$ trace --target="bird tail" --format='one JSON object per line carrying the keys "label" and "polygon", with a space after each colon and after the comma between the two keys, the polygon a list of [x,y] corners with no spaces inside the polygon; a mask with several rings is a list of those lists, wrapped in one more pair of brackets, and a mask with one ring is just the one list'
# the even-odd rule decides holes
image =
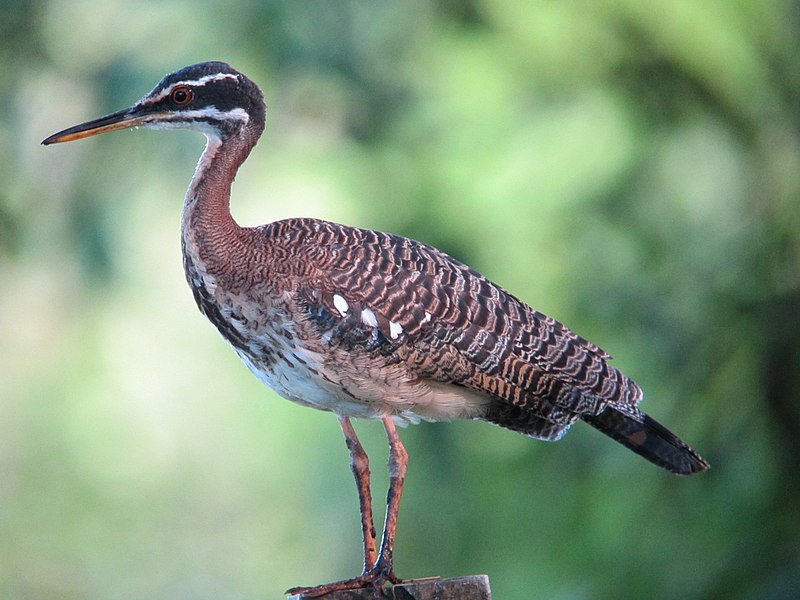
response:
{"label": "bird tail", "polygon": [[581,418],[597,429],[653,463],[676,474],[687,475],[707,470],[710,465],[683,441],[655,420],[635,408],[625,412],[613,407],[607,407],[602,413],[592,416],[583,414]]}

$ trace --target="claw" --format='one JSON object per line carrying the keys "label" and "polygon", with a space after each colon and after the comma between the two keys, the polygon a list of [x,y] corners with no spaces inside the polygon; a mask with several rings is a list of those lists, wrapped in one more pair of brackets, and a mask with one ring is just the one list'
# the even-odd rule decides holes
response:
{"label": "claw", "polygon": [[387,569],[379,563],[373,569],[357,577],[316,586],[306,587],[297,587],[289,589],[285,593],[291,596],[297,596],[302,599],[309,598],[316,598],[332,592],[367,588],[369,587],[380,588],[388,583],[395,585],[403,583],[393,572],[391,566]]}

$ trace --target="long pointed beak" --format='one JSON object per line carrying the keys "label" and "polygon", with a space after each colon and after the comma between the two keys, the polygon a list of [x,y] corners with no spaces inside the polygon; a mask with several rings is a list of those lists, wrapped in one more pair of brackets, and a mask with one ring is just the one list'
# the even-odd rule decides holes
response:
{"label": "long pointed beak", "polygon": [[141,112],[137,107],[131,107],[69,128],[52,135],[40,142],[44,145],[72,141],[112,131],[135,127],[152,121],[153,115]]}

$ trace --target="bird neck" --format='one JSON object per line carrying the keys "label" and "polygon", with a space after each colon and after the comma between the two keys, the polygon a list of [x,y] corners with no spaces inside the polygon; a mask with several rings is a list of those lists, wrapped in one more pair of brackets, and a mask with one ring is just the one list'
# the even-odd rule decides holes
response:
{"label": "bird neck", "polygon": [[207,271],[220,271],[231,262],[232,255],[240,249],[242,229],[233,218],[230,211],[231,185],[240,166],[247,157],[261,134],[261,128],[257,127],[246,127],[240,134],[222,138],[209,136],[205,149],[199,160],[195,173],[185,197],[182,222],[182,233],[183,249],[187,259],[194,263],[203,263]]}

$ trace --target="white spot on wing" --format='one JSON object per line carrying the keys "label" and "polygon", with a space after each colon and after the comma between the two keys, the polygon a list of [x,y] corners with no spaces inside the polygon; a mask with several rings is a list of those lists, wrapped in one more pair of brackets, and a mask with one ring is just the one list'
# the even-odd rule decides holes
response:
{"label": "white spot on wing", "polygon": [[424,323],[430,322],[432,318],[432,314],[430,312],[426,311],[425,312],[423,322]]}
{"label": "white spot on wing", "polygon": [[334,305],[343,317],[346,316],[349,309],[349,306],[346,300],[341,296],[334,293],[333,300]]}
{"label": "white spot on wing", "polygon": [[378,325],[377,319],[373,311],[366,307],[361,314],[361,319],[364,324],[371,327],[377,327]]}
{"label": "white spot on wing", "polygon": [[402,326],[400,324],[390,320],[389,327],[390,325],[390,335],[391,339],[396,339],[402,334],[403,330]]}

